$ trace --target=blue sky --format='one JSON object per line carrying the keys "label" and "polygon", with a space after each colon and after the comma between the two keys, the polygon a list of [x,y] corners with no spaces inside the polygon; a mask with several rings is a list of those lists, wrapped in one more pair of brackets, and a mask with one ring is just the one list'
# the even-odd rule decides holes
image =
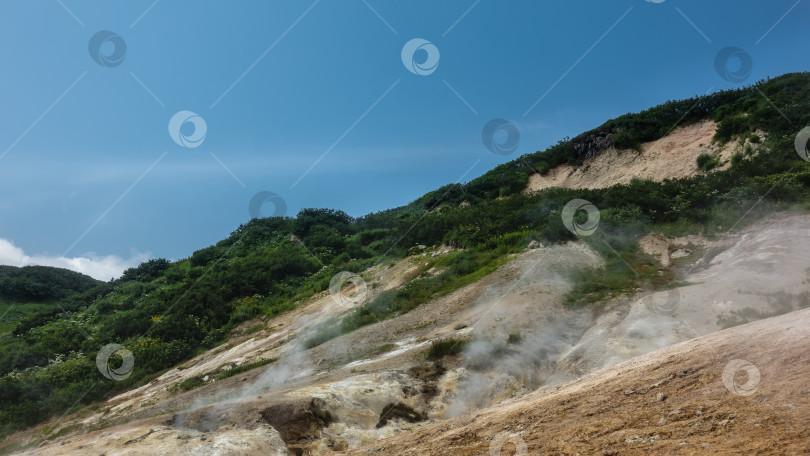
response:
{"label": "blue sky", "polygon": [[[503,162],[546,147],[624,113],[638,111],[670,99],[690,97],[810,67],[810,34],[806,26],[810,1],[783,0],[651,1],[638,0],[526,1],[497,2],[493,0],[426,1],[340,0],[207,2],[170,0],[117,2],[18,0],[0,3],[0,193],[0,264],[58,264],[106,278],[148,256],[178,259],[221,239],[250,218],[248,203],[260,191],[272,191],[286,200],[288,216],[305,207],[336,207],[356,216],[401,205],[446,183],[470,179]],[[493,118],[509,119],[520,131],[520,145],[512,155],[494,155],[481,144],[481,128]],[[726,82],[715,69],[714,58],[725,46],[738,46],[754,61],[750,75],[741,83]],[[182,147],[168,133],[169,120],[179,111],[192,111],[205,121],[206,136],[195,148]],[[402,62],[402,47],[413,38],[428,40],[439,52],[439,65],[428,75],[413,74]],[[106,29],[127,45],[123,60],[104,67],[89,52],[91,37]],[[95,55],[108,56],[117,48],[108,40]],[[188,136],[195,130],[187,122],[179,134]],[[426,57],[424,49],[414,55],[418,64]]]}

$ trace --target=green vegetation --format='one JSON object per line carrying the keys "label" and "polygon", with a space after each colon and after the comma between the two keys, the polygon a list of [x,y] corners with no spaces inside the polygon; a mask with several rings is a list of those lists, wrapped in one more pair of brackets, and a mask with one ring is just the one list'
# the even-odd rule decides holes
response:
{"label": "green vegetation", "polygon": [[250,363],[244,364],[219,372],[209,372],[205,374],[198,375],[182,381],[172,386],[171,390],[183,392],[189,391],[200,387],[206,384],[206,378],[212,379],[218,381],[226,379],[231,377],[275,362],[276,358],[265,359]]}
{"label": "green vegetation", "polygon": [[719,159],[715,156],[707,153],[702,153],[697,157],[696,161],[698,168],[705,172],[710,171],[720,165]]}
{"label": "green vegetation", "polygon": [[580,165],[586,159],[612,147],[623,149],[638,149],[642,143],[659,139],[675,128],[686,126],[704,120],[713,120],[720,123],[715,139],[723,144],[735,137],[748,137],[758,130],[766,131],[769,137],[793,136],[804,126],[808,125],[810,89],[810,76],[806,73],[794,73],[759,82],[748,87],[682,100],[670,101],[639,113],[623,115],[572,139],[567,138],[543,151],[527,154],[514,161],[499,166],[466,184],[451,184],[429,193],[416,201],[424,207],[466,201],[473,204],[479,201],[516,194],[523,190],[531,173],[543,173],[561,164]]}
{"label": "green vegetation", "polygon": [[[637,239],[647,232],[645,225],[625,226],[621,229],[606,231],[601,238],[589,238],[584,240],[603,257],[605,265],[601,268],[571,271],[570,276],[575,286],[567,293],[566,300],[569,305],[593,304],[606,298],[631,291],[642,286],[658,289],[673,281],[672,271],[668,269],[661,270],[657,260],[641,252],[636,243]],[[603,222],[616,222],[602,218]]]}
{"label": "green vegetation", "polygon": [[278,360],[275,357],[270,359],[265,359],[250,363],[240,365],[229,370],[227,370],[216,376],[216,380],[223,380],[242,373],[273,363]]}
{"label": "green vegetation", "polygon": [[519,344],[522,342],[523,338],[521,334],[519,333],[510,333],[507,338],[507,343],[510,344]]}
{"label": "green vegetation", "polygon": [[102,283],[88,276],[68,270],[50,267],[38,266],[28,266],[20,268],[11,266],[0,266],[0,335],[13,331],[22,320],[28,321],[40,318],[44,319],[62,312],[58,305],[59,301],[69,296],[89,290]]}
{"label": "green vegetation", "polygon": [[4,334],[12,332],[20,321],[27,318],[31,318],[36,315],[44,313],[49,311],[53,308],[53,304],[45,303],[7,303],[0,300],[0,334]]}
{"label": "green vegetation", "polygon": [[447,356],[460,354],[470,342],[468,340],[451,338],[447,338],[436,342],[432,342],[430,347],[427,352],[428,359],[433,360],[439,360]]}
{"label": "green vegetation", "polygon": [[[421,258],[419,276],[400,289],[378,293],[360,308],[321,327],[309,342],[310,347],[366,325],[410,311],[435,296],[443,295],[483,277],[535,239],[547,246],[577,238],[561,222],[561,208],[574,197],[588,200],[601,210],[598,233],[582,239],[603,255],[608,267],[593,271],[570,271],[578,283],[568,299],[573,305],[594,302],[609,294],[644,286],[665,286],[670,277],[659,276],[652,260],[639,252],[636,240],[651,230],[689,232],[701,229],[708,235],[729,230],[746,214],[746,223],[775,210],[795,206],[810,207],[810,164],[798,158],[793,144],[796,133],[810,122],[810,74],[787,75],[745,88],[688,100],[673,101],[640,113],[624,115],[578,137],[499,166],[473,181],[445,186],[402,207],[355,218],[334,209],[304,209],[297,216],[254,219],[237,228],[229,237],[180,261],[152,260],[125,272],[120,279],[101,283],[56,270],[39,270],[20,280],[18,271],[0,269],[0,308],[14,306],[0,322],[6,332],[0,331],[0,434],[5,434],[139,385],[161,372],[223,342],[235,327],[256,317],[272,317],[293,308],[312,295],[326,290],[333,275],[341,271],[360,272],[375,264],[403,258],[414,245],[449,245],[456,249],[449,255]],[[766,132],[755,152],[731,161],[730,168],[685,179],[656,182],[638,180],[604,189],[584,190],[550,189],[528,195],[522,193],[531,174],[564,163],[577,164],[611,146],[632,148],[665,135],[672,128],[708,119],[720,122],[716,140],[722,142],[746,138],[755,143],[751,135],[760,130]],[[128,379],[116,383],[101,376],[94,361],[99,350],[109,343],[120,343],[134,354],[135,367]],[[463,341],[450,341],[430,350],[437,357],[460,351]]]}
{"label": "green vegetation", "polygon": [[175,390],[178,390],[184,392],[192,390],[202,386],[205,384],[204,375],[198,375],[179,382],[171,387]]}
{"label": "green vegetation", "polygon": [[[435,266],[439,267],[448,266],[448,269],[436,276],[427,278],[418,278],[407,282],[402,288],[381,293],[368,303],[350,313],[342,319],[329,321],[320,328],[316,335],[307,340],[306,347],[311,348],[341,335],[371,324],[406,313],[433,298],[444,295],[461,287],[476,281],[492,272],[506,260],[506,254],[518,251],[518,245],[501,244],[490,251],[481,247],[452,254],[434,261],[430,261],[420,269],[425,271]],[[524,239],[513,236],[512,242]]]}
{"label": "green vegetation", "polygon": [[0,300],[11,302],[21,301],[26,302],[48,302],[65,298],[75,293],[86,291],[102,283],[90,277],[76,272],[58,268],[42,266],[28,266],[20,268],[11,266],[0,266]]}

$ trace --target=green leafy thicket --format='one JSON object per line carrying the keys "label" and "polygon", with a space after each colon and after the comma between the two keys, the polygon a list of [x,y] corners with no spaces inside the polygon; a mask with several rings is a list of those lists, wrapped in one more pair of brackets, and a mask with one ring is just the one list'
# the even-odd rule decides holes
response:
{"label": "green leafy thicket", "polygon": [[19,268],[12,266],[0,266],[0,300],[8,302],[46,302],[65,298],[75,293],[85,291],[99,284],[100,282],[88,276],[75,272],[59,268],[42,266],[28,266]]}
{"label": "green leafy thicket", "polygon": [[[799,158],[792,145],[797,131],[810,122],[810,74],[791,74],[747,88],[663,105],[638,114],[622,116],[589,133],[503,165],[468,183],[450,185],[429,193],[406,206],[357,218],[335,210],[305,209],[294,218],[280,217],[250,220],[225,239],[180,261],[152,260],[128,271],[118,280],[78,289],[50,310],[32,314],[14,323],[12,332],[0,336],[0,432],[7,433],[150,380],[160,372],[222,342],[236,325],[260,315],[272,316],[292,308],[307,297],[327,289],[332,275],[343,270],[358,272],[387,259],[404,257],[413,245],[449,245],[459,248],[450,255],[432,258],[409,285],[397,290],[381,293],[355,311],[322,327],[309,343],[310,347],[365,325],[409,311],[423,302],[476,280],[534,239],[548,244],[576,239],[563,225],[560,211],[569,200],[582,197],[602,210],[599,231],[585,240],[604,255],[609,266],[583,276],[571,302],[591,302],[606,292],[640,286],[647,280],[659,280],[647,258],[639,254],[634,239],[652,229],[688,230],[701,225],[707,230],[728,230],[764,196],[746,220],[781,207],[809,202],[810,165]],[[729,169],[666,182],[637,181],[599,190],[549,189],[529,195],[522,193],[530,174],[560,163],[578,163],[607,144],[630,148],[666,134],[680,118],[682,124],[709,118],[719,121],[718,141],[728,141],[761,130],[767,132],[756,156],[736,156]],[[123,344],[135,356],[135,367],[130,377],[118,383],[104,378],[94,364],[97,351],[109,342]],[[627,275],[628,263],[638,274]],[[771,103],[792,121],[787,122]]]}
{"label": "green leafy thicket", "polygon": [[43,321],[52,316],[64,311],[60,306],[59,301],[77,293],[82,293],[103,283],[88,276],[68,270],[51,267],[35,266],[18,267],[6,266],[0,266],[0,335],[12,332],[24,322]]}
{"label": "green leafy thicket", "polygon": [[579,165],[586,159],[612,146],[620,149],[637,148],[643,143],[659,139],[677,127],[685,126],[704,120],[714,120],[720,123],[716,139],[721,142],[729,141],[732,137],[749,134],[761,129],[772,135],[795,135],[798,130],[807,125],[808,108],[807,104],[810,78],[807,73],[795,73],[760,82],[752,86],[683,100],[670,101],[642,112],[624,115],[612,120],[593,130],[581,134],[573,139],[565,139],[543,151],[527,154],[514,161],[498,166],[484,175],[466,184],[452,184],[425,195],[415,202],[423,207],[429,207],[440,201],[446,203],[471,202],[519,193],[525,188],[530,175],[537,172],[543,173],[561,164]]}

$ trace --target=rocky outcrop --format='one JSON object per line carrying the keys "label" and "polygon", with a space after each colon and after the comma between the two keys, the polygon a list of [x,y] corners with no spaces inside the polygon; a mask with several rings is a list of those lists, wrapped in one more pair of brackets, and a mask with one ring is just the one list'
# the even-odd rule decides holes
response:
{"label": "rocky outcrop", "polygon": [[307,447],[314,441],[320,438],[320,431],[331,424],[333,420],[331,415],[325,408],[326,402],[319,398],[308,398],[304,399],[283,402],[269,406],[260,412],[262,420],[277,430],[284,441],[293,452],[300,454],[295,450],[301,450]]}
{"label": "rocky outcrop", "polygon": [[615,133],[606,129],[600,130],[594,130],[583,134],[573,139],[572,142],[574,150],[578,158],[585,159],[593,158],[609,148],[613,145],[612,139]]}

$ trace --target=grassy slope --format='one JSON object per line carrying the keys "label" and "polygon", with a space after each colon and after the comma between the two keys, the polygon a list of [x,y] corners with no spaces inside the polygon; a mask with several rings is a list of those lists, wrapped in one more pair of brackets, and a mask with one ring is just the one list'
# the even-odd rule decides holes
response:
{"label": "grassy slope", "polygon": [[[0,432],[9,432],[133,386],[167,368],[221,342],[234,325],[260,314],[274,315],[327,288],[332,276],[342,270],[358,272],[376,263],[405,255],[411,246],[447,244],[464,249],[442,260],[445,272],[434,278],[417,279],[403,289],[384,294],[326,329],[315,344],[379,319],[405,312],[436,295],[451,291],[489,273],[509,253],[522,249],[531,239],[554,243],[576,238],[561,224],[560,209],[574,197],[589,200],[602,211],[599,233],[585,240],[605,254],[609,267],[582,277],[581,295],[572,297],[573,302],[589,302],[603,292],[645,285],[660,286],[665,279],[652,274],[648,259],[639,254],[635,239],[653,229],[728,229],[766,193],[748,220],[782,207],[807,204],[810,165],[798,158],[792,143],[799,128],[810,123],[810,74],[791,74],[747,88],[689,100],[674,101],[638,114],[628,114],[541,152],[525,155],[465,184],[453,184],[432,192],[403,207],[354,219],[337,210],[304,210],[295,218],[273,218],[249,221],[226,239],[175,263],[157,259],[130,270],[120,279],[62,299],[59,312],[33,315],[16,322],[13,335],[0,336]],[[609,145],[632,147],[665,134],[681,118],[681,125],[710,117],[721,123],[717,139],[723,141],[758,130],[768,131],[768,140],[759,157],[739,157],[728,171],[660,183],[638,181],[601,190],[548,189],[533,195],[521,195],[530,175],[560,163],[578,163]],[[102,378],[95,365],[96,352],[107,343],[120,343],[133,352],[136,362],[132,375],[121,383]],[[606,240],[642,273],[636,277],[605,246]],[[793,123],[787,123],[769,103],[773,102]],[[291,242],[291,233],[304,242]]]}

